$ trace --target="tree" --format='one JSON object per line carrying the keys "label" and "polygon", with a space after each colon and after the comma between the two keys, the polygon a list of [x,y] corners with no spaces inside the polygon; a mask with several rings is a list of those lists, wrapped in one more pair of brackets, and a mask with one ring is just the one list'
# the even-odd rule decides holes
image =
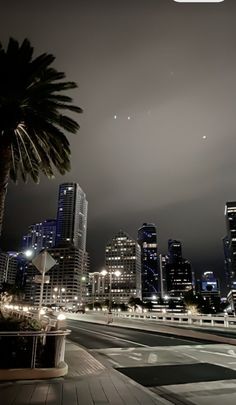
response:
{"label": "tree", "polygon": [[201,304],[199,297],[194,294],[193,289],[191,289],[184,294],[183,302],[186,310],[190,313],[194,315],[198,313],[199,313]]}
{"label": "tree", "polygon": [[129,303],[128,304],[135,310],[137,306],[139,306],[143,307],[143,303],[141,299],[133,296],[132,295],[129,299]]}
{"label": "tree", "polygon": [[33,58],[33,48],[26,38],[21,45],[15,40],[10,38],[6,51],[0,43],[0,235],[1,235],[5,201],[8,183],[10,179],[16,182],[20,174],[25,183],[29,176],[38,184],[41,172],[49,178],[54,178],[54,167],[62,174],[70,170],[70,147],[64,132],[76,133],[79,128],[78,123],[73,119],[63,114],[64,110],[81,113],[82,109],[72,104],[72,98],[60,93],[69,90],[74,89],[78,86],[74,82],[64,81],[66,75],[51,66],[55,59],[53,55],[45,53]]}
{"label": "tree", "polygon": [[143,309],[144,308],[149,311],[152,311],[153,307],[153,303],[151,301],[147,301],[149,302],[145,302],[143,305]]}

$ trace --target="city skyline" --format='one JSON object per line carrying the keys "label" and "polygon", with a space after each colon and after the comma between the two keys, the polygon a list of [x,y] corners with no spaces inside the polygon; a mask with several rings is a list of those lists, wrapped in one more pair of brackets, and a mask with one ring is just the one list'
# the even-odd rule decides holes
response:
{"label": "city skyline", "polygon": [[[73,206],[76,200],[78,200],[76,204],[78,212],[83,208],[86,218],[82,220],[85,225],[85,233],[82,238],[85,242],[81,242],[85,248],[87,236],[87,210],[88,202],[86,199],[86,195],[78,183],[70,181],[59,185],[58,198],[58,208],[57,208],[54,216],[56,219],[41,219],[41,222],[38,221],[34,224],[28,224],[28,232],[26,235],[22,234],[17,245],[24,249],[31,248],[39,252],[43,246],[41,239],[46,238],[45,240],[48,241],[45,245],[46,248],[55,247],[57,244],[56,240],[57,236],[57,224],[58,218],[60,219],[60,207],[66,202],[61,200],[60,195],[64,193],[64,189],[69,189],[69,193],[72,187],[76,187],[75,193],[77,197],[70,198],[69,205],[67,204],[67,209]],[[172,239],[170,238],[165,241],[161,241],[158,234],[157,242],[157,246],[165,244],[165,248],[162,250],[158,248],[158,254],[165,255],[164,256],[168,254],[168,244]],[[227,269],[223,261],[221,273],[217,274],[217,269],[213,269],[223,282],[223,290],[226,284]],[[139,235],[139,231],[144,225],[153,225],[156,229],[156,224],[152,223],[152,224],[143,223],[140,229],[140,224],[132,235],[138,243]],[[49,234],[51,234],[51,226],[55,226],[54,242],[50,241],[50,235],[47,236],[46,230],[48,226]],[[104,266],[105,260],[105,255],[103,252],[103,259],[101,263],[90,270],[92,271],[97,271]],[[202,270],[197,271],[193,269],[197,276],[200,276],[205,271],[207,271],[207,267],[202,262]],[[226,214],[227,205],[231,206],[235,206],[236,202],[225,202],[224,214]],[[39,245],[37,248],[37,237],[35,240],[34,232],[39,232]],[[224,250],[224,241],[226,237],[222,237],[221,242],[223,241],[222,253],[225,259],[226,258]],[[112,233],[104,243],[103,250],[111,237]],[[181,240],[181,246],[185,245],[185,241]],[[6,251],[14,250],[11,246]],[[81,239],[81,229],[79,235],[79,239]],[[63,225],[65,221],[62,216]],[[227,223],[226,228],[225,234],[227,231]],[[68,243],[61,244],[64,246]],[[192,261],[191,257],[187,258]],[[119,226],[118,229],[123,230]],[[113,233],[117,232],[117,228]],[[212,267],[209,271],[213,271]],[[15,250],[21,249],[19,248]],[[157,228],[158,230],[158,223]]]}
{"label": "city skyline", "polygon": [[[57,246],[76,246],[85,251],[85,247],[87,236],[87,212],[88,202],[86,199],[86,195],[78,183],[72,182],[67,182],[59,185],[56,214],[57,219],[45,219],[37,223],[28,225],[28,233],[21,237],[23,243],[22,250],[33,249],[38,253],[42,248],[53,248]],[[166,248],[163,252],[158,250],[158,245],[160,241],[156,231],[156,225],[152,223],[143,223],[141,227],[136,228],[136,234],[134,240],[142,247],[147,248],[147,253],[150,246],[150,251],[146,258],[150,255],[151,261],[147,266],[151,266],[149,270],[156,272],[156,281],[150,279],[150,282],[156,293],[160,293],[162,289],[159,284],[160,277],[158,260],[159,254],[167,258],[172,248],[174,256],[182,258],[182,249],[183,241],[179,241],[171,239],[166,240]],[[225,265],[223,271],[219,276],[224,292],[227,282],[227,278],[229,269],[227,259],[231,253],[225,251],[225,238],[222,238],[223,244],[222,248],[224,252],[225,260]],[[235,207],[236,202],[225,202],[226,232],[228,231],[228,219],[227,215],[229,207]],[[62,226],[63,236],[62,240],[56,238],[59,227]],[[145,269],[145,259],[143,263],[143,283],[147,275]],[[100,268],[106,267],[106,252]],[[194,274],[198,277],[204,272],[197,272],[193,269]],[[99,268],[91,267],[90,272],[99,271]],[[150,298],[153,294],[149,287]],[[158,287],[155,287],[155,282],[157,282]],[[70,242],[66,236],[70,236]],[[82,221],[79,219],[82,214]],[[235,208],[230,208],[232,212]],[[155,242],[155,246],[151,243]],[[143,292],[145,288],[143,284]]]}
{"label": "city skyline", "polygon": [[[107,240],[117,229],[122,228],[135,237],[137,228],[144,222],[153,222],[157,225],[160,242],[160,251],[166,251],[166,242],[170,237],[183,241],[186,257],[190,258],[194,269],[199,273],[208,269],[222,275],[224,264],[222,240],[225,234],[224,209],[225,201],[235,201],[235,161],[234,152],[236,144],[235,110],[236,94],[235,67],[236,62],[234,13],[236,9],[235,0],[215,5],[180,5],[171,0],[121,1],[116,5],[110,1],[102,0],[98,6],[95,0],[71,2],[69,9],[62,1],[51,1],[46,7],[26,0],[22,5],[12,0],[1,8],[1,41],[6,43],[10,34],[20,40],[28,36],[37,52],[46,51],[54,53],[56,57],[55,66],[65,71],[69,79],[77,81],[79,86],[75,93],[75,101],[85,109],[80,119],[81,129],[78,136],[70,137],[72,149],[72,172],[64,177],[57,175],[56,179],[50,182],[42,178],[40,185],[10,185],[8,193],[2,246],[5,250],[18,248],[20,236],[26,231],[28,225],[53,216],[56,205],[54,196],[60,183],[78,179],[90,202],[88,247],[94,266],[99,267],[103,262],[103,248]],[[41,27],[42,19],[44,23],[43,33]]]}

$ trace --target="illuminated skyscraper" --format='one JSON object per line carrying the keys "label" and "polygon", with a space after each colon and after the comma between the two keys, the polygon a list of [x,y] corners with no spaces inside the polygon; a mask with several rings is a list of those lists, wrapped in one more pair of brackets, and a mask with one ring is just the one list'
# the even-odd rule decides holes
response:
{"label": "illuminated skyscraper", "polygon": [[194,288],[193,281],[193,276],[190,262],[182,257],[182,246],[180,241],[169,239],[168,244],[168,254],[166,257],[166,277],[167,291],[168,295],[175,297],[183,296],[185,292],[189,290]]}
{"label": "illuminated skyscraper", "polygon": [[182,246],[180,241],[169,239],[168,242],[168,259],[169,263],[174,263],[181,262],[182,260]]}
{"label": "illuminated skyscraper", "polygon": [[[66,247],[62,248],[57,248],[49,249],[48,252],[54,259],[57,264],[46,273],[50,277],[49,282],[44,284],[43,295],[43,305],[49,305],[53,304],[72,309],[76,309],[80,305],[84,305],[86,296],[86,285],[88,280],[87,257],[87,253],[75,247]],[[35,277],[40,273],[30,262],[26,272],[25,293],[25,300],[35,305],[39,305],[40,289],[40,284],[35,282]]]}
{"label": "illuminated skyscraper", "polygon": [[227,231],[227,235],[224,239],[224,245],[225,261],[227,272],[228,279],[227,284],[229,288],[235,287],[236,275],[236,202],[227,202],[225,206],[225,216]]}
{"label": "illuminated skyscraper", "polygon": [[144,223],[138,231],[138,242],[141,248],[141,266],[142,288],[142,299],[152,299],[153,295],[159,294],[158,287],[159,289],[158,280],[158,267],[157,244],[157,237],[156,228],[154,224]]}
{"label": "illuminated skyscraper", "polygon": [[86,251],[87,216],[88,204],[86,199],[86,195],[81,188],[78,183],[62,183],[59,188],[58,206],[57,217],[56,244],[57,247],[73,246],[78,248],[83,251]]}
{"label": "illuminated skyscraper", "polygon": [[106,246],[105,261],[106,267],[108,274],[105,278],[104,291],[104,298],[108,298],[109,296],[109,273],[114,273],[118,270],[121,273],[119,277],[112,277],[112,286],[111,291],[113,300],[117,303],[128,303],[130,297],[134,297],[141,298],[141,253],[140,246],[129,235],[122,231],[119,231]]}
{"label": "illuminated skyscraper", "polygon": [[31,225],[29,228],[28,232],[23,238],[22,249],[23,251],[29,249],[35,250],[36,253],[40,251],[45,248],[50,248],[54,247],[55,243],[56,229],[56,219],[47,219],[45,221]]}

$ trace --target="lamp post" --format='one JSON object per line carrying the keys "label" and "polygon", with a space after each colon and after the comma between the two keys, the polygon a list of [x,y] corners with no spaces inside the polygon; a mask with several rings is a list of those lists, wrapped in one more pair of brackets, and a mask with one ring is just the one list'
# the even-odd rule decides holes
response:
{"label": "lamp post", "polygon": [[102,270],[100,274],[104,276],[109,275],[109,305],[108,312],[111,313],[112,305],[112,275],[114,275],[118,278],[121,274],[122,273],[118,270],[117,269],[114,273],[110,270],[111,271],[107,271],[105,268],[104,270]]}
{"label": "lamp post", "polygon": [[17,253],[15,256],[10,256],[8,253],[7,256],[6,269],[4,277],[4,282],[7,282],[9,269],[9,264],[12,259],[14,259],[20,255],[22,255],[27,258],[30,258],[32,256],[33,252],[30,250],[25,250],[27,251],[22,251]]}

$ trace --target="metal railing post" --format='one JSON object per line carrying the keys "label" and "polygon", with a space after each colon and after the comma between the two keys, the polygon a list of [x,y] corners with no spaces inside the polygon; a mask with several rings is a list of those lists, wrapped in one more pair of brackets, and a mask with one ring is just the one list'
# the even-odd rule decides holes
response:
{"label": "metal railing post", "polygon": [[35,368],[36,361],[37,345],[37,338],[38,338],[37,336],[33,336],[32,354],[31,357],[31,367],[29,368]]}

